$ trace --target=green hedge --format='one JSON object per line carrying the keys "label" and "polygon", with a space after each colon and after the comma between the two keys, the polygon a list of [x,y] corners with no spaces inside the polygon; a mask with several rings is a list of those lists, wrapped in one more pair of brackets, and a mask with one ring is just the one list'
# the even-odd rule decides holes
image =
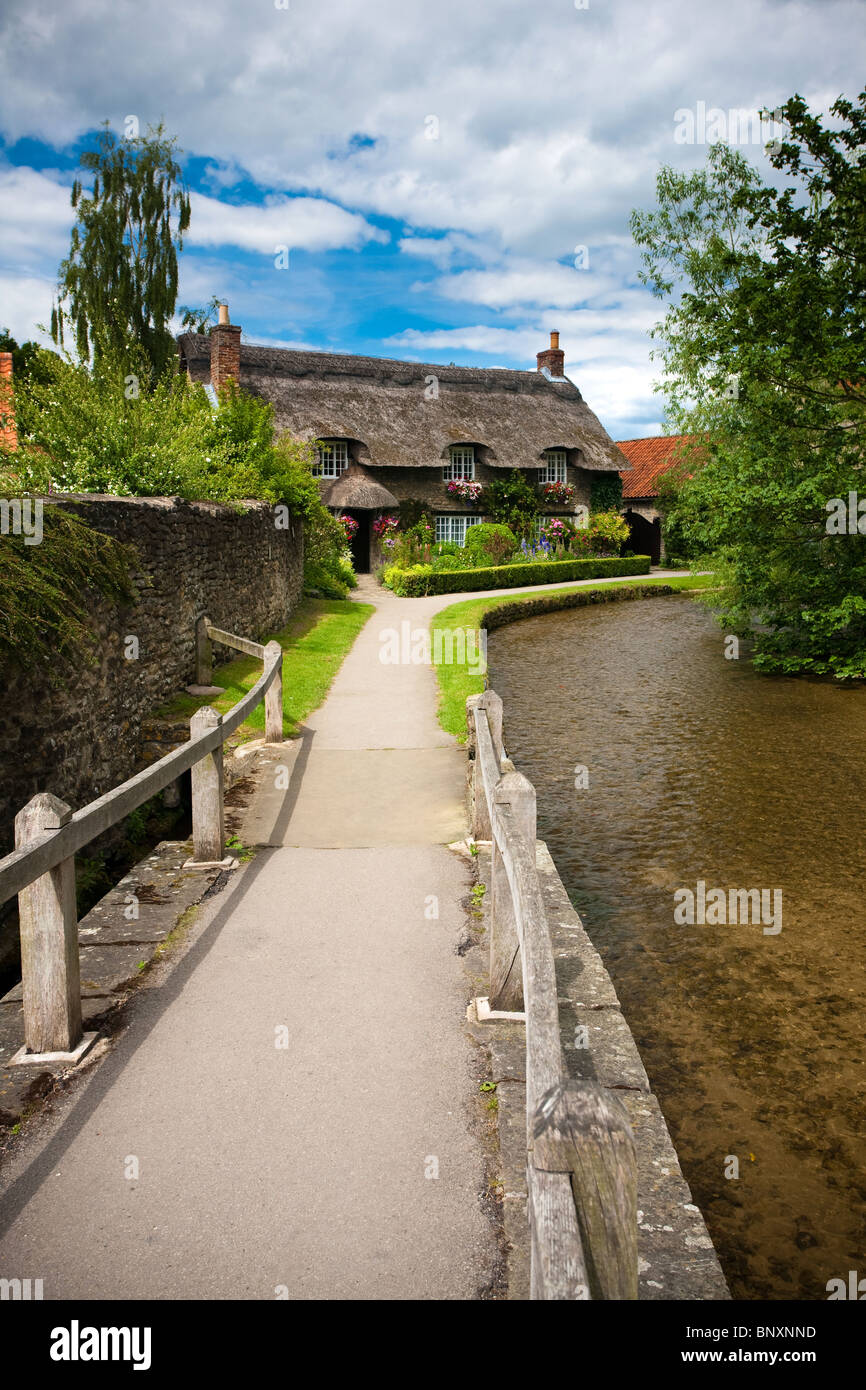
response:
{"label": "green hedge", "polygon": [[530,562],[522,564],[465,570],[429,572],[426,567],[420,572],[392,570],[388,578],[393,591],[399,596],[421,596],[504,588],[514,588],[532,585],[588,579],[646,574],[650,572],[651,558],[643,555],[630,555],[623,557],[584,558],[569,560]]}

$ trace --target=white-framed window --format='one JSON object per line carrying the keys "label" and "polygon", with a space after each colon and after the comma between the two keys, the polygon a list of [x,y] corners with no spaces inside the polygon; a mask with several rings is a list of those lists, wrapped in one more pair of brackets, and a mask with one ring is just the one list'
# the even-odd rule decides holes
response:
{"label": "white-framed window", "polygon": [[451,447],[450,454],[450,461],[443,469],[443,481],[460,480],[474,481],[475,471],[475,458],[473,446]]}
{"label": "white-framed window", "polygon": [[435,538],[437,542],[442,541],[453,542],[464,546],[467,527],[480,524],[481,518],[477,516],[461,515],[438,514],[435,518]]}
{"label": "white-framed window", "polygon": [[566,450],[547,450],[544,455],[545,463],[540,472],[540,480],[542,484],[557,482],[565,483],[567,479],[566,462]]}
{"label": "white-framed window", "polygon": [[335,478],[348,468],[348,449],[346,440],[324,440],[319,442],[316,452],[316,460],[312,468],[313,476],[331,478]]}

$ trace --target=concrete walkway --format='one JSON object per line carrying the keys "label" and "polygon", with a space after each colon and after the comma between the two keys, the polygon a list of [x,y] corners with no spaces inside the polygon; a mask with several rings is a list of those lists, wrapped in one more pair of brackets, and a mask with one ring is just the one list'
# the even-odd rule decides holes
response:
{"label": "concrete walkway", "polygon": [[15,1149],[0,1182],[0,1276],[43,1278],[46,1299],[163,1298],[310,1298],[476,1298],[492,1277],[496,1237],[480,1203],[486,1177],[476,1107],[479,1059],[463,1026],[469,988],[455,947],[463,933],[470,868],[447,844],[464,836],[465,755],[436,723],[436,681],[428,665],[381,663],[382,633],[406,620],[418,628],[456,597],[401,601],[364,579],[357,595],[378,605],[300,740],[273,752],[243,834],[264,847],[202,911],[186,952],[146,983],[130,1008],[128,1026],[106,1058],[41,1127]]}

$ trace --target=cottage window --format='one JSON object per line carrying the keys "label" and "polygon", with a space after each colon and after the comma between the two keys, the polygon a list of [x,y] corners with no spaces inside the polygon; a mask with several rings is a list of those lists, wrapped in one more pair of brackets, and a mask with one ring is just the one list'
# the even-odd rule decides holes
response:
{"label": "cottage window", "polygon": [[463,547],[465,541],[466,531],[468,527],[479,524],[481,520],[479,516],[439,514],[435,518],[435,538],[437,542],[441,541],[454,542]]}
{"label": "cottage window", "polygon": [[331,478],[335,478],[348,468],[348,452],[346,440],[325,440],[319,442],[316,451],[316,460],[312,468],[313,476]]}
{"label": "cottage window", "polygon": [[443,467],[443,481],[460,480],[473,480],[475,475],[475,466],[474,447],[461,446],[450,449],[450,462]]}
{"label": "cottage window", "polygon": [[540,471],[540,482],[544,484],[556,482],[565,483],[567,479],[566,468],[566,450],[546,450],[545,455],[545,464]]}

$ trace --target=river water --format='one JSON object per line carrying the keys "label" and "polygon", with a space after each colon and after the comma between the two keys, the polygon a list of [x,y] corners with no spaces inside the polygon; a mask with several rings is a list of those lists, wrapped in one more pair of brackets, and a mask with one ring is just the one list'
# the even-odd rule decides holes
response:
{"label": "river water", "polygon": [[[539,835],[547,841],[571,897],[611,974],[695,1197],[704,1214],[734,1297],[827,1299],[827,1280],[866,1270],[866,1156],[864,1152],[864,992],[866,988],[864,797],[866,790],[866,690],[755,674],[747,660],[725,659],[725,635],[707,611],[685,595],[609,604],[530,618],[490,634],[490,683],[505,702],[505,741],[509,754],[537,788]],[[765,932],[763,924],[677,925],[674,893],[700,881],[709,889],[782,889],[781,932]]]}

